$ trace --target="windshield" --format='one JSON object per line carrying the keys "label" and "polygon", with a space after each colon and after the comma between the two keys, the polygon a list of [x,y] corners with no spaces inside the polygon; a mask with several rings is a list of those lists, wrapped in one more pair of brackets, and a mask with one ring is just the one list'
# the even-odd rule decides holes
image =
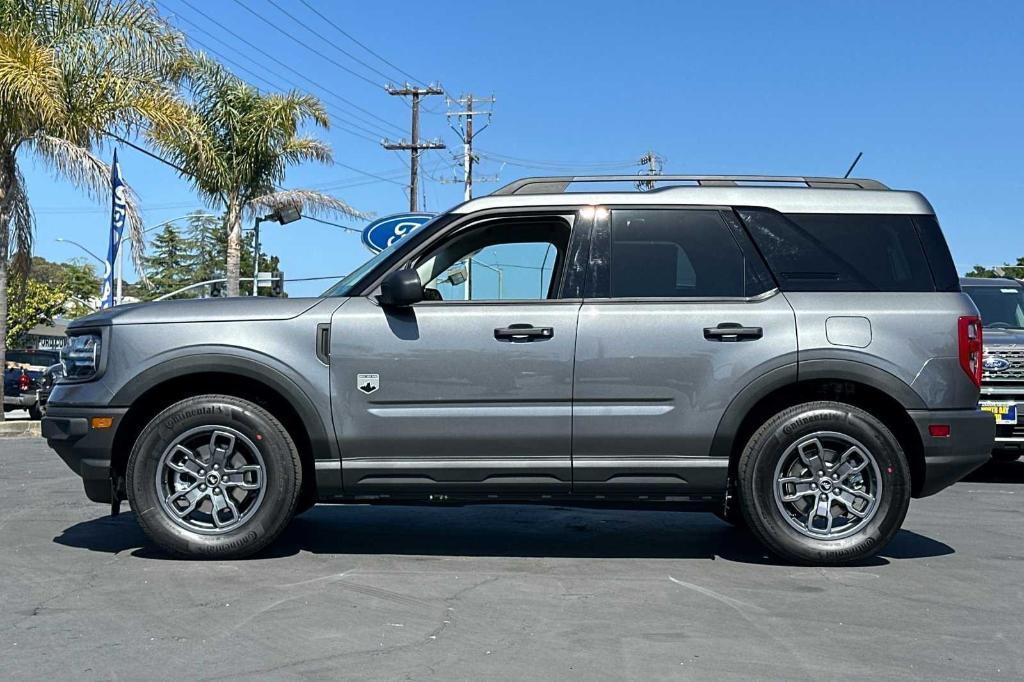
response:
{"label": "windshield", "polygon": [[[354,287],[367,275],[379,266],[388,260],[397,252],[413,240],[406,238],[393,241],[389,246],[372,257],[356,269],[347,275],[323,293],[321,297],[343,297],[352,295]],[[410,236],[426,234],[429,230],[437,224],[440,218],[444,218],[446,214],[442,214],[423,224],[410,233]]]}
{"label": "windshield", "polygon": [[44,351],[34,351],[30,352],[20,351],[7,351],[5,358],[5,362],[10,365],[18,365],[47,367],[56,364],[60,361],[58,354]]}
{"label": "windshield", "polygon": [[970,296],[980,311],[983,327],[995,329],[1024,329],[1024,289],[1012,286],[966,286],[962,289]]}

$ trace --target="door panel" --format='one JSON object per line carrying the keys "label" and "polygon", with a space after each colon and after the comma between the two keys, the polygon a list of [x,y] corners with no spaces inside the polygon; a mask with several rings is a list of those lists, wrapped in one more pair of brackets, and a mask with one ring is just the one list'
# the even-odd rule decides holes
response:
{"label": "door panel", "polygon": [[[796,378],[796,343],[792,309],[782,295],[777,294],[765,300],[747,303],[641,303],[585,302],[580,312],[574,390],[573,441],[574,490],[578,492],[721,492],[725,485],[727,461],[709,459],[712,439],[727,406],[744,386],[773,368],[790,365]],[[757,340],[730,341],[705,339],[704,328],[715,329],[721,322],[761,328],[763,336]]]}
{"label": "door panel", "polygon": [[[369,298],[351,299],[334,314],[331,339],[332,402],[341,449],[344,486],[349,494],[471,491],[475,493],[567,492],[571,481],[571,402],[573,357],[579,301],[543,301],[523,303],[448,302],[419,304],[406,309],[384,309]],[[517,325],[550,328],[553,333],[528,340],[496,338],[495,330]],[[358,387],[371,388],[359,375],[378,375],[378,387],[367,394]]]}
{"label": "door panel", "polygon": [[636,494],[721,494],[726,484],[728,460],[710,457],[712,441],[727,406],[746,385],[770,370],[789,366],[795,380],[797,343],[793,310],[785,298],[776,292],[764,266],[735,219],[716,209],[653,208],[599,210],[594,229],[588,290],[579,317],[574,386],[573,439],[574,492]]}

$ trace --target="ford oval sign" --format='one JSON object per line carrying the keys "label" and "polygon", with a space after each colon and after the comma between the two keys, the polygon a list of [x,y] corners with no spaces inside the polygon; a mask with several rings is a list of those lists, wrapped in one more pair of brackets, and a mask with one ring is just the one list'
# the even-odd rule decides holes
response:
{"label": "ford oval sign", "polygon": [[997,372],[1008,369],[1011,365],[1009,361],[1001,357],[995,356],[986,356],[983,360],[982,366],[984,370],[988,371]]}
{"label": "ford oval sign", "polygon": [[382,251],[395,242],[407,236],[432,219],[435,215],[426,213],[401,213],[378,219],[366,226],[362,232],[362,242],[367,248],[376,253]]}

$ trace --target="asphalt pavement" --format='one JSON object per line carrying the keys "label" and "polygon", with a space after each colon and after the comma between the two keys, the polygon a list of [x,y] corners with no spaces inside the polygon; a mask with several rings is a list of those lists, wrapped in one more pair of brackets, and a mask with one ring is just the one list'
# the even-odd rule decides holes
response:
{"label": "asphalt pavement", "polygon": [[988,466],[970,479],[932,498],[914,501],[904,528],[878,558],[856,567],[823,569],[784,565],[766,556],[756,541],[707,514],[500,506],[453,508],[393,507],[318,507],[296,519],[276,545],[255,560],[221,562],[171,561],[149,545],[131,513],[109,518],[106,508],[86,501],[79,481],[40,440],[0,438],[0,680],[178,679],[538,680],[769,679],[1024,679],[1024,462]]}

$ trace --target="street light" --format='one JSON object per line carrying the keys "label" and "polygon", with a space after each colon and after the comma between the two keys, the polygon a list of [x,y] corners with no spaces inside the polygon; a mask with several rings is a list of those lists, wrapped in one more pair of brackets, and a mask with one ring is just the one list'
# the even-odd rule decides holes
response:
{"label": "street light", "polygon": [[[122,292],[123,278],[123,261],[124,243],[132,241],[131,235],[126,237],[122,237],[116,258],[116,294],[115,301],[119,306],[123,300]],[[198,214],[194,212],[189,214],[177,217],[171,219],[144,229],[141,231],[143,234],[164,226],[190,217]]]}
{"label": "street light", "polygon": [[74,245],[96,260],[105,267],[106,265],[106,261],[98,256],[83,245],[76,241],[58,237],[54,241]]}
{"label": "street light", "polygon": [[276,222],[282,225],[297,221],[302,217],[299,205],[286,205],[276,209],[266,216],[258,216],[255,218],[254,231],[254,266],[252,296],[255,297],[258,293],[260,241],[260,226],[262,222]]}

